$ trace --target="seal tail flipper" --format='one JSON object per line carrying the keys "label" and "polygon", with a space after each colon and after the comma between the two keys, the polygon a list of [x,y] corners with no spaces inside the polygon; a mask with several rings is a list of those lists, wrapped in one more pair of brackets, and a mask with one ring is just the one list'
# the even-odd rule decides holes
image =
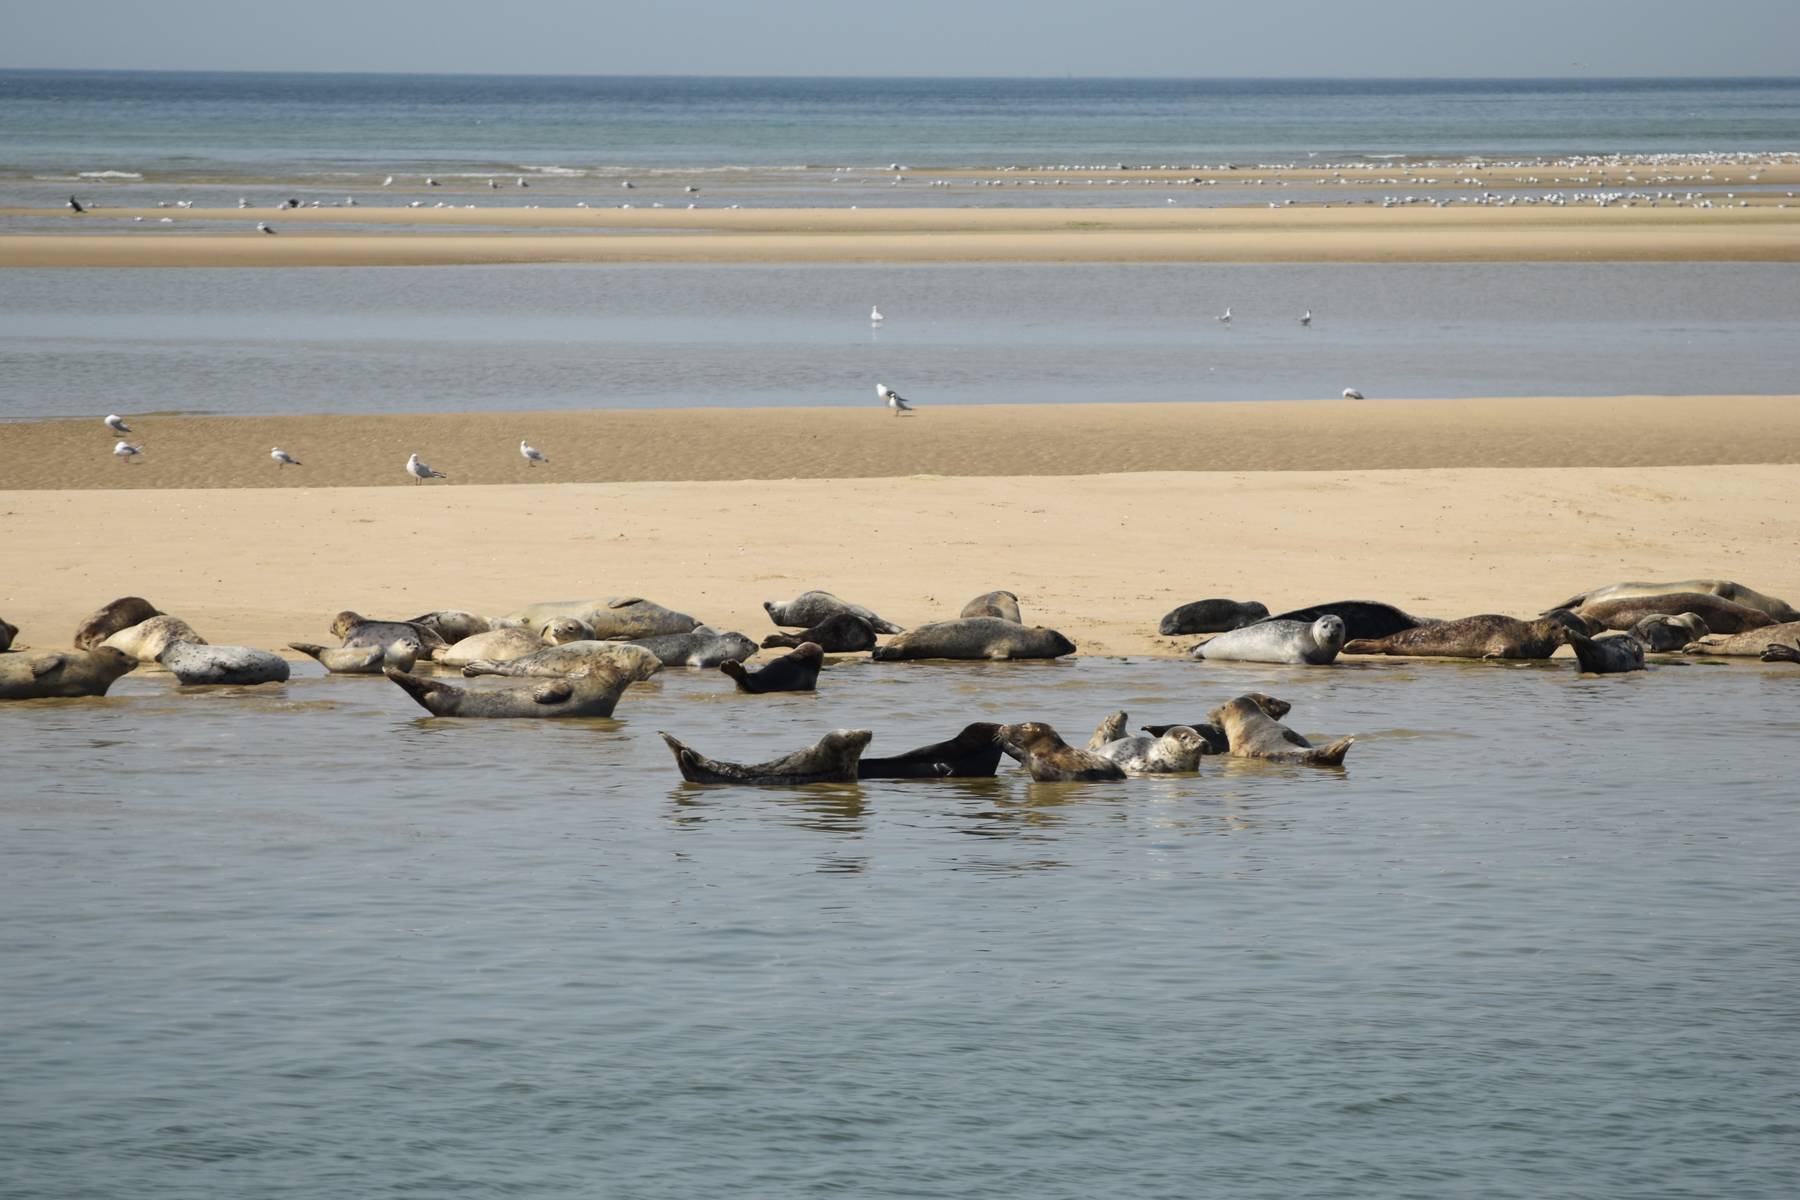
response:
{"label": "seal tail flipper", "polygon": [[1574,610],[1580,607],[1585,601],[1587,597],[1585,593],[1576,595],[1561,603],[1541,611],[1540,616],[1546,616],[1558,610]]}
{"label": "seal tail flipper", "polygon": [[1341,765],[1349,749],[1356,739],[1352,736],[1341,739],[1319,749],[1311,760],[1317,765],[1334,766]]}
{"label": "seal tail flipper", "polygon": [[1596,642],[1584,634],[1580,634],[1568,629],[1566,636],[1568,644],[1574,649],[1581,671],[1591,673],[1603,673],[1604,667]]}
{"label": "seal tail flipper", "polygon": [[1790,647],[1777,643],[1772,643],[1766,647],[1761,656],[1761,662],[1800,662],[1800,648]]}
{"label": "seal tail flipper", "polygon": [[781,648],[796,648],[799,643],[797,635],[776,633],[765,636],[760,647],[764,649]]}
{"label": "seal tail flipper", "polygon": [[1340,653],[1355,655],[1362,654],[1367,655],[1384,654],[1387,648],[1385,639],[1356,639],[1348,642],[1342,647]]}
{"label": "seal tail flipper", "polygon": [[673,736],[664,731],[658,731],[659,735],[671,749],[679,770],[685,780],[697,783],[716,782],[700,765],[697,753]]}
{"label": "seal tail flipper", "polygon": [[721,672],[734,680],[741,691],[752,691],[748,679],[748,673],[740,661],[728,660],[721,663],[719,667]]}
{"label": "seal tail flipper", "polygon": [[287,643],[287,647],[317,660],[327,647],[316,644],[294,643]]}
{"label": "seal tail flipper", "polygon": [[398,685],[423,707],[430,709],[428,701],[432,694],[442,689],[441,685],[431,679],[411,674],[390,667],[384,669],[385,676]]}

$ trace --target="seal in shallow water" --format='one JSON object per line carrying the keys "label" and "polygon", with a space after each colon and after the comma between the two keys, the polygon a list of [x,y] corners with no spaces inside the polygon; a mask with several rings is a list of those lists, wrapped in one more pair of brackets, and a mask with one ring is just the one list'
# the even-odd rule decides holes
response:
{"label": "seal in shallow water", "polygon": [[1230,756],[1325,766],[1340,766],[1355,738],[1342,738],[1324,747],[1310,747],[1304,738],[1269,716],[1252,697],[1242,696],[1209,713],[1209,719],[1225,730],[1230,746]]}
{"label": "seal in shallow water", "polygon": [[1227,632],[1270,617],[1267,606],[1255,601],[1240,602],[1227,599],[1205,599],[1181,605],[1164,616],[1159,623],[1159,634],[1166,636]]}
{"label": "seal in shallow water", "polygon": [[83,620],[74,633],[73,644],[77,649],[93,649],[115,633],[162,614],[144,598],[132,596],[115,599]]}
{"label": "seal in shallow water", "polygon": [[1025,766],[1032,779],[1039,782],[1078,782],[1123,780],[1126,774],[1118,764],[1093,752],[1070,747],[1050,725],[1040,722],[1027,722],[1000,726],[995,736],[1001,750]]}
{"label": "seal in shallow water", "polygon": [[992,723],[970,723],[952,739],[920,747],[896,756],[881,758],[860,758],[858,764],[858,777],[862,779],[902,779],[990,777],[994,775],[1002,752],[995,738],[1000,726]]}
{"label": "seal in shallow water", "polygon": [[996,590],[970,600],[959,612],[960,618],[983,617],[993,617],[1017,623],[1023,623],[1017,595],[1007,590]]}
{"label": "seal in shallow water", "polygon": [[1278,614],[1268,619],[1276,621],[1290,620],[1310,623],[1326,615],[1338,616],[1344,622],[1347,640],[1383,638],[1405,630],[1432,624],[1430,619],[1415,616],[1388,604],[1362,600],[1345,600],[1311,606]]}
{"label": "seal in shallow water", "polygon": [[1041,626],[1029,627],[995,617],[958,619],[922,625],[873,650],[871,658],[877,661],[901,661],[925,659],[992,660],[1049,659],[1075,653],[1075,644],[1059,632]]}
{"label": "seal in shallow water", "polygon": [[139,665],[133,657],[112,647],[102,646],[86,651],[17,652],[0,655],[0,700],[98,696],[105,694],[112,683]]}
{"label": "seal in shallow water", "polygon": [[691,783],[731,783],[793,785],[826,782],[855,782],[860,756],[874,735],[868,730],[834,730],[810,747],[767,762],[744,764],[711,759],[697,752],[666,732],[659,732],[672,751],[683,778]]}
{"label": "seal in shallow water", "polygon": [[873,626],[864,618],[852,613],[841,612],[827,618],[819,624],[799,633],[774,633],[763,638],[762,648],[794,648],[807,642],[818,644],[826,653],[847,653],[870,650],[876,645],[877,637]]}
{"label": "seal in shallow water", "polygon": [[1334,663],[1346,640],[1344,620],[1334,615],[1325,615],[1310,623],[1286,620],[1263,621],[1221,634],[1193,648],[1190,653],[1194,659],[1320,665]]}
{"label": "seal in shallow water", "polygon": [[1621,597],[1590,602],[1575,610],[1577,615],[1608,629],[1628,630],[1646,616],[1691,613],[1701,618],[1714,634],[1733,634],[1776,624],[1767,613],[1706,593],[1660,593],[1654,595]]}
{"label": "seal in shallow water", "polygon": [[1800,621],[1800,613],[1784,600],[1760,592],[1735,581],[1720,579],[1694,579],[1672,582],[1627,582],[1604,586],[1581,593],[1554,607],[1574,609],[1607,600],[1643,597],[1675,593],[1700,593],[1718,596],[1728,601],[1763,612],[1777,622]]}
{"label": "seal in shallow water", "polygon": [[1133,735],[1126,732],[1128,715],[1120,710],[1102,721],[1088,747],[1088,751],[1113,761],[1128,775],[1190,773],[1198,770],[1200,756],[1207,752],[1207,744],[1202,735],[1190,727],[1174,726],[1157,736]]}
{"label": "seal in shallow water", "polygon": [[823,661],[823,650],[815,643],[804,643],[792,652],[754,671],[747,669],[741,661],[729,660],[720,664],[719,669],[735,681],[739,690],[754,694],[777,692],[814,691]]}
{"label": "seal in shallow water", "polygon": [[429,659],[435,650],[447,647],[448,643],[432,629],[408,622],[370,619],[346,609],[335,616],[330,627],[331,633],[339,638],[343,646],[364,646],[386,648],[398,642],[406,644],[418,659]]}
{"label": "seal in shallow water", "polygon": [[503,688],[478,688],[459,686],[439,677],[424,677],[388,668],[383,673],[433,715],[445,717],[504,718],[610,718],[619,699],[633,680],[619,671],[604,668]]}
{"label": "seal in shallow water", "polygon": [[1578,673],[1607,674],[1645,670],[1644,645],[1634,634],[1626,633],[1595,639],[1570,629],[1567,636],[1578,660]]}
{"label": "seal in shallow water", "polygon": [[830,593],[816,590],[806,592],[786,602],[766,601],[762,605],[775,625],[784,628],[806,628],[818,624],[838,612],[848,612],[866,619],[879,634],[897,634],[905,631],[901,627],[883,619],[867,608],[841,600]]}
{"label": "seal in shallow water", "polygon": [[1354,655],[1389,655],[1483,659],[1548,659],[1566,641],[1572,625],[1558,614],[1528,622],[1497,614],[1483,614],[1405,630],[1383,638],[1353,640],[1344,645],[1342,653]]}
{"label": "seal in shallow water", "polygon": [[257,648],[176,641],[164,648],[157,660],[185,685],[215,685],[226,684],[247,686],[287,681],[290,675],[289,663],[278,654]]}

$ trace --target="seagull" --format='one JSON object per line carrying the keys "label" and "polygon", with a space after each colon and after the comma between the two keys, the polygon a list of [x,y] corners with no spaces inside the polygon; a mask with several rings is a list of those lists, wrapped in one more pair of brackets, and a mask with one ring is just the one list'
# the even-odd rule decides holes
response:
{"label": "seagull", "polygon": [[1302,327],[1311,327],[1312,315],[1308,308],[1298,320]]}
{"label": "seagull", "polygon": [[522,440],[519,447],[521,455],[525,458],[529,466],[535,467],[539,462],[548,465],[550,461],[541,451],[529,445],[526,441]]}
{"label": "seagull", "polygon": [[892,410],[895,416],[899,416],[901,413],[913,411],[907,401],[898,394],[884,385],[877,383],[876,388],[878,398]]}
{"label": "seagull", "polygon": [[104,423],[111,431],[122,433],[128,433],[132,431],[123,418],[116,414],[110,414],[104,418]]}
{"label": "seagull", "polygon": [[425,185],[429,187],[435,187],[440,186],[439,181],[432,177],[426,177],[425,181]]}
{"label": "seagull", "polygon": [[304,465],[281,447],[273,447],[270,452],[270,458],[276,462],[278,469],[285,465]]}
{"label": "seagull", "polygon": [[142,446],[131,444],[121,439],[116,444],[112,454],[127,462],[142,452]]}
{"label": "seagull", "polygon": [[410,455],[406,465],[406,470],[415,477],[415,483],[431,478],[447,478],[446,474],[433,469],[428,465],[420,461],[419,456],[415,453]]}
{"label": "seagull", "polygon": [[1355,400],[1361,400],[1365,399],[1364,395],[1358,390],[1354,388],[1347,388],[1343,390],[1342,395],[1344,399]]}
{"label": "seagull", "polygon": [[1223,324],[1229,325],[1232,319],[1232,309],[1228,306],[1226,310],[1221,314],[1215,317],[1215,320]]}
{"label": "seagull", "polygon": [[79,202],[75,196],[71,195],[68,201],[67,207],[74,213],[81,214],[87,211],[85,207]]}
{"label": "seagull", "polygon": [[394,177],[389,174],[384,180],[381,186],[387,187],[394,185]]}
{"label": "seagull", "polygon": [[872,306],[871,313],[869,319],[871,323],[881,323],[885,318],[877,306]]}
{"label": "seagull", "polygon": [[258,222],[256,227],[259,232],[272,235],[277,232],[265,222]]}

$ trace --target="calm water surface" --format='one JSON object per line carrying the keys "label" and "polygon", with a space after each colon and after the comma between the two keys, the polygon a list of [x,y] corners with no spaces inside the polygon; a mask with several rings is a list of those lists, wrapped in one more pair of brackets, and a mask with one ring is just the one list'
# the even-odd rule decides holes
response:
{"label": "calm water surface", "polygon": [[[737,697],[714,672],[674,672],[629,692],[613,722],[430,721],[385,680],[314,676],[256,691],[178,689],[167,676],[130,676],[108,700],[0,705],[0,956],[0,1190],[10,1195],[970,1196],[1791,1197],[1800,1187],[1800,952],[1793,754],[1800,671],[1749,664],[1670,666],[1632,677],[1578,678],[1570,666],[1355,665],[1310,669],[1084,659],[1052,665],[836,665],[817,696]],[[878,753],[939,739],[972,719],[1044,718],[1079,738],[1115,706],[1142,722],[1196,718],[1222,698],[1256,688],[1292,699],[1301,731],[1361,735],[1343,771],[1208,761],[1199,776],[1080,787],[999,780],[771,789],[686,787],[654,731],[665,727],[720,757],[764,757],[844,725],[876,728]]]}

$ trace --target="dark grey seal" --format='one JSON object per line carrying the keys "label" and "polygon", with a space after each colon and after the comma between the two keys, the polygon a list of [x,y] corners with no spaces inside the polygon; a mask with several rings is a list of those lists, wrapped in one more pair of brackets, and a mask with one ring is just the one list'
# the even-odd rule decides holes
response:
{"label": "dark grey seal", "polygon": [[1335,615],[1344,621],[1346,640],[1376,639],[1434,623],[1431,619],[1414,616],[1388,604],[1363,600],[1345,600],[1311,606],[1278,614],[1268,619],[1312,622],[1323,616]]}
{"label": "dark grey seal", "polygon": [[794,785],[827,782],[855,782],[860,756],[874,735],[868,730],[834,730],[810,747],[767,762],[744,764],[715,760],[700,754],[666,732],[659,733],[672,751],[683,778],[691,783],[728,783]]}
{"label": "dark grey seal", "polygon": [[85,651],[18,652],[0,655],[0,701],[64,697],[103,696],[116,679],[138,666],[136,658],[114,648],[101,646]]}
{"label": "dark grey seal", "polygon": [[622,644],[639,646],[655,654],[664,666],[717,667],[727,661],[741,661],[755,655],[757,645],[742,633],[724,632],[702,625],[688,632],[632,639]]}
{"label": "dark grey seal", "polygon": [[747,669],[740,661],[732,660],[721,663],[719,669],[735,681],[739,690],[754,694],[778,692],[814,691],[823,661],[823,650],[815,643],[805,643],[789,653],[756,670]]}
{"label": "dark grey seal", "polygon": [[901,779],[990,777],[994,775],[1002,752],[995,738],[1000,725],[980,722],[968,725],[952,739],[920,747],[896,756],[881,758],[861,758],[858,763],[858,777],[862,779]]}
{"label": "dark grey seal", "polygon": [[808,642],[819,645],[826,653],[851,653],[873,649],[877,642],[876,630],[865,618],[849,612],[841,612],[827,618],[819,624],[799,633],[777,633],[765,636],[761,648],[793,648]]}
{"label": "dark grey seal", "polygon": [[76,649],[94,649],[115,633],[161,615],[160,611],[143,598],[133,596],[116,599],[85,618],[75,631],[73,644]]}
{"label": "dark grey seal", "polygon": [[1577,656],[1579,673],[1607,674],[1645,670],[1644,644],[1632,634],[1626,633],[1595,639],[1571,630],[1567,634],[1569,644]]}
{"label": "dark grey seal", "polygon": [[762,605],[775,625],[784,628],[809,628],[840,612],[849,612],[868,621],[878,634],[896,634],[904,632],[903,628],[878,616],[870,609],[844,601],[830,593],[816,590],[807,592],[786,602],[766,601]]}
{"label": "dark grey seal", "polygon": [[1264,604],[1254,601],[1240,602],[1228,599],[1205,599],[1181,605],[1164,616],[1159,624],[1159,633],[1164,636],[1228,632],[1267,618],[1270,614]]}
{"label": "dark grey seal", "polygon": [[1022,616],[1017,595],[1009,591],[996,590],[977,597],[965,604],[959,613],[960,618],[993,617],[1022,624]]}
{"label": "dark grey seal", "polygon": [[1076,652],[1076,644],[1058,632],[1041,626],[1029,627],[995,617],[959,619],[922,625],[875,649],[870,657],[877,661],[900,661],[924,659],[995,660],[1056,658]]}
{"label": "dark grey seal", "polygon": [[453,684],[440,677],[423,677],[388,668],[383,673],[433,715],[446,717],[507,718],[610,718],[621,695],[634,680],[622,672],[605,668],[503,688],[471,688]]}

